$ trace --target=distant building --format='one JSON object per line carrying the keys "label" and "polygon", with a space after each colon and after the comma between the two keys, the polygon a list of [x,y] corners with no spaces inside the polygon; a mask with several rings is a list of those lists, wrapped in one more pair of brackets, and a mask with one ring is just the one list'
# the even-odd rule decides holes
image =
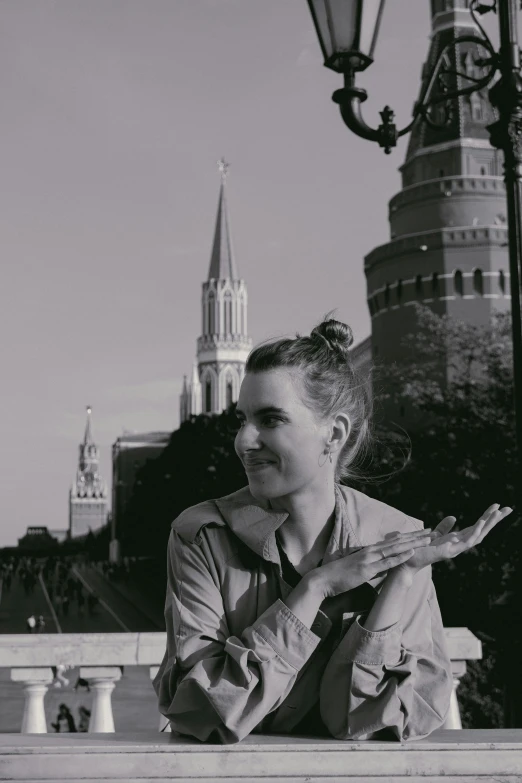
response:
{"label": "distant building", "polygon": [[61,543],[67,539],[70,532],[66,529],[54,530],[54,529],[49,531],[50,535],[55,538],[58,542],[59,543]]}
{"label": "distant building", "polygon": [[202,333],[197,342],[197,354],[189,381],[185,375],[180,402],[180,424],[193,415],[203,413],[220,413],[238,399],[240,386],[244,376],[246,360],[253,344],[247,333],[247,291],[245,283],[239,276],[233,250],[226,196],[226,178],[229,165],[222,159],[219,164],[222,177],[212,251],[208,276],[202,287]]}
{"label": "distant building", "polygon": [[[112,446],[112,541],[121,542],[125,536],[122,521],[133,491],[138,471],[147,461],[155,459],[160,455],[168,443],[171,436],[171,432],[151,432],[136,434],[126,434],[119,437]],[[112,552],[111,559],[118,560],[118,544],[112,544]]]}
{"label": "distant building", "polygon": [[88,406],[85,432],[83,441],[79,447],[79,461],[76,479],[70,491],[69,514],[69,537],[73,538],[87,534],[90,530],[94,531],[104,526],[107,521],[107,488],[99,473],[99,451],[92,438],[91,427],[91,408]]}
{"label": "distant building", "polygon": [[[368,304],[372,321],[371,353],[375,362],[387,365],[403,357],[402,338],[416,330],[415,303],[427,305],[438,315],[449,315],[476,325],[489,323],[494,312],[510,309],[510,281],[507,244],[506,202],[501,153],[491,146],[487,126],[496,120],[486,89],[450,101],[449,108],[442,101],[434,111],[433,119],[438,122],[449,121],[440,129],[435,129],[419,118],[413,126],[405,161],[401,168],[402,188],[389,202],[390,241],[370,251],[365,260]],[[422,91],[433,72],[433,66],[441,49],[456,38],[479,32],[469,10],[470,0],[431,0],[432,30],[430,49],[423,73]],[[449,48],[446,66],[449,73],[458,71],[475,79],[484,72],[478,62],[481,53],[476,44],[465,41]],[[398,420],[409,415],[403,405],[399,410],[389,410],[388,415]],[[449,76],[448,89],[455,90],[457,77]]]}
{"label": "distant building", "polygon": [[43,526],[32,526],[28,527],[25,535],[18,540],[18,547],[22,549],[40,550],[40,549],[44,550],[57,544],[58,542],[57,538],[51,535],[47,527]]}

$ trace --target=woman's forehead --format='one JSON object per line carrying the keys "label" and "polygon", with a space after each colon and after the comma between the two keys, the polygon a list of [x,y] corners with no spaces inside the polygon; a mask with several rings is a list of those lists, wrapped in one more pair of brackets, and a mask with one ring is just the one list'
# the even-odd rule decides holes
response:
{"label": "woman's forehead", "polygon": [[268,407],[289,408],[303,405],[299,392],[299,386],[297,377],[295,373],[284,369],[254,373],[247,373],[242,383],[238,403],[238,407],[243,410],[250,407]]}

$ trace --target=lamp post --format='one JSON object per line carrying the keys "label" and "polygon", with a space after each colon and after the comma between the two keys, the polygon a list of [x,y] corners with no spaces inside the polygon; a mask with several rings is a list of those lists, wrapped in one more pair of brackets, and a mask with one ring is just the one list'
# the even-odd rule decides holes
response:
{"label": "lamp post", "polygon": [[[452,100],[488,87],[490,100],[497,111],[498,119],[487,127],[492,145],[504,153],[504,176],[506,188],[513,347],[513,381],[519,480],[515,482],[519,510],[522,503],[522,332],[521,311],[522,247],[522,80],[517,28],[517,12],[522,6],[521,0],[470,0],[469,9],[478,32],[459,35],[441,49],[430,75],[424,82],[420,97],[414,107],[412,121],[401,130],[396,128],[393,110],[388,105],[379,113],[383,122],[376,128],[370,127],[363,118],[360,105],[368,98],[366,90],[356,86],[356,75],[367,68],[373,61],[385,0],[307,0],[324,57],[325,66],[344,75],[344,86],[333,93],[332,99],[339,105],[342,118],[349,129],[362,138],[377,142],[387,154],[396,146],[398,138],[409,132],[416,121],[425,122],[432,127],[444,127],[452,120]],[[458,43],[476,44],[485,55],[475,61],[480,73],[476,76],[461,72],[458,63],[451,65],[451,57]],[[497,53],[477,17],[492,11],[498,15],[500,46]],[[506,711],[506,720],[512,726],[522,725],[522,695],[517,692],[507,696],[510,706]]]}

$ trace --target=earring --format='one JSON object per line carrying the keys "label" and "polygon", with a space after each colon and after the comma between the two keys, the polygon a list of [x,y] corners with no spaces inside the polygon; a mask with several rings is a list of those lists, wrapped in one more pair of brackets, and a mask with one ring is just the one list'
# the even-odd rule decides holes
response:
{"label": "earring", "polygon": [[329,451],[329,459],[330,463],[333,463],[333,459],[331,451]]}
{"label": "earring", "polygon": [[332,460],[332,456],[330,453],[330,450],[323,452],[324,456],[324,459],[321,463],[321,459],[320,455],[318,461],[317,459],[317,464],[318,464],[320,468],[324,468],[328,460],[328,455],[330,454],[330,463]]}

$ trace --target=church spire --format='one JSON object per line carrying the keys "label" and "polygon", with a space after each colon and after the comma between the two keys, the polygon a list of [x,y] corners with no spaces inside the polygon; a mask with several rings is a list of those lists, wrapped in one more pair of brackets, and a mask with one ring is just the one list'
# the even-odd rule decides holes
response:
{"label": "church spire", "polygon": [[90,406],[87,406],[87,417],[85,430],[83,444],[84,446],[88,446],[93,445],[93,441],[91,429],[91,416],[92,410]]}
{"label": "church spire", "polygon": [[226,195],[226,181],[230,164],[223,158],[218,162],[218,167],[221,173],[221,182],[215,228],[208,279],[237,279],[238,277],[232,243]]}

